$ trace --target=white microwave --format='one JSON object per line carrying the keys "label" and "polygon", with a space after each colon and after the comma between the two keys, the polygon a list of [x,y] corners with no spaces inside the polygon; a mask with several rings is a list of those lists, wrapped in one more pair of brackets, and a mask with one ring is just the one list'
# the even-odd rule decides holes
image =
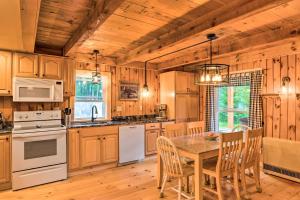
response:
{"label": "white microwave", "polygon": [[61,80],[42,79],[34,78],[26,78],[14,77],[13,80],[13,101],[16,102],[63,102],[63,81]]}

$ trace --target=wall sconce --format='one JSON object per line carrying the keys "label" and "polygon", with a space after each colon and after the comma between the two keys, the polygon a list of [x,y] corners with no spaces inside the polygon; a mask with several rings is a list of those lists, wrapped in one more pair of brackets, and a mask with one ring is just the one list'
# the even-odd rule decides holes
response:
{"label": "wall sconce", "polygon": [[282,78],[282,88],[281,89],[282,93],[287,94],[289,93],[289,87],[290,77],[286,76]]}

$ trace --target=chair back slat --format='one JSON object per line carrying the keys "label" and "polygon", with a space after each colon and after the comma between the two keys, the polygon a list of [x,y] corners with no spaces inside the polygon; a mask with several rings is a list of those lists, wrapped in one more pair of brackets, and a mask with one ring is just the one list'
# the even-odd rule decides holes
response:
{"label": "chair back slat", "polygon": [[238,160],[239,158],[242,150],[243,140],[243,133],[244,132],[240,131],[239,132],[229,133],[220,134],[220,144],[218,162],[217,167],[217,171],[220,173],[224,173],[233,170],[236,166],[237,168]]}
{"label": "chair back slat", "polygon": [[167,176],[174,177],[179,177],[183,175],[182,166],[182,164],[176,148],[172,141],[166,137],[162,136],[161,136],[157,138],[157,149],[159,153],[163,163],[164,171],[165,172]]}
{"label": "chair back slat", "polygon": [[186,124],[187,128],[187,135],[191,135],[192,136],[200,134],[200,135],[204,132],[205,124],[204,126],[204,121],[198,121],[196,122],[190,122]]}
{"label": "chair back slat", "polygon": [[244,164],[246,164],[257,161],[260,157],[261,152],[262,138],[263,132],[263,128],[258,128],[260,129],[248,130],[246,133],[246,139],[242,162],[244,162]]}
{"label": "chair back slat", "polygon": [[179,123],[175,124],[169,124],[165,126],[166,131],[164,136],[168,138],[176,137],[186,135],[186,124],[184,123]]}

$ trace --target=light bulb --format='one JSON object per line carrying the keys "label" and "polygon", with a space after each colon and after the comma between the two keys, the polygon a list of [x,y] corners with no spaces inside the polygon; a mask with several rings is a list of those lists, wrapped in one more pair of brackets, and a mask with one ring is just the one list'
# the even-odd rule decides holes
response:
{"label": "light bulb", "polygon": [[145,84],[143,88],[142,96],[144,97],[148,97],[150,94],[148,86]]}
{"label": "light bulb", "polygon": [[218,74],[216,78],[216,80],[220,82],[222,79],[221,75]]}
{"label": "light bulb", "polygon": [[209,75],[210,74],[207,74],[205,79],[206,81],[210,81],[211,79]]}
{"label": "light bulb", "polygon": [[201,82],[204,82],[205,80],[205,78],[203,74],[200,79]]}
{"label": "light bulb", "polygon": [[215,75],[212,77],[212,81],[215,82],[217,81],[217,75]]}

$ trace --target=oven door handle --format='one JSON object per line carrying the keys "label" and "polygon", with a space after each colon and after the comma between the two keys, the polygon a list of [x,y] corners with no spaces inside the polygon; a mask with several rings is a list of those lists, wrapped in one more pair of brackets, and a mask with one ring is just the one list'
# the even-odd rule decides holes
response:
{"label": "oven door handle", "polygon": [[20,138],[35,137],[45,136],[58,135],[62,135],[66,134],[66,131],[56,131],[54,132],[45,132],[33,133],[17,134],[12,134],[12,138]]}

